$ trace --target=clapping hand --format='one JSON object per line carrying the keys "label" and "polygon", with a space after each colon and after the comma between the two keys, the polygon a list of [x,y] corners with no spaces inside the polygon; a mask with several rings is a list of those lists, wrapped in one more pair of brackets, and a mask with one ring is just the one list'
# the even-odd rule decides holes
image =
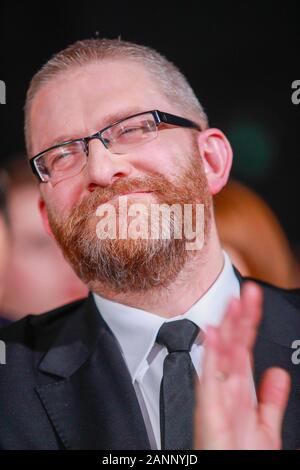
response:
{"label": "clapping hand", "polygon": [[290,378],[287,372],[279,368],[271,368],[266,371],[261,381],[257,394],[257,402],[255,398],[251,368],[252,358],[252,350],[261,316],[262,308],[262,289],[254,283],[248,282],[242,288],[240,299],[232,299],[228,307],[220,326],[208,328],[204,344],[205,348],[202,375],[196,390],[195,439],[195,449],[202,449],[236,450],[245,449],[281,449],[281,431],[282,421],[288,398],[290,386]]}

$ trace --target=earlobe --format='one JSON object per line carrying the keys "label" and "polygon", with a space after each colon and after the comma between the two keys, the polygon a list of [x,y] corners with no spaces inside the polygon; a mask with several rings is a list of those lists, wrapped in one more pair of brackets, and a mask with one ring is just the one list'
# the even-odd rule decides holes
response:
{"label": "earlobe", "polygon": [[212,195],[217,194],[224,187],[228,180],[232,163],[232,149],[229,142],[223,133],[219,130],[210,128],[199,134],[199,139],[198,143],[201,156],[202,156],[204,171],[206,175],[210,191]]}
{"label": "earlobe", "polygon": [[46,205],[44,201],[40,195],[38,202],[38,205],[39,209],[42,219],[44,227],[49,236],[55,240],[55,238],[50,226],[49,221]]}

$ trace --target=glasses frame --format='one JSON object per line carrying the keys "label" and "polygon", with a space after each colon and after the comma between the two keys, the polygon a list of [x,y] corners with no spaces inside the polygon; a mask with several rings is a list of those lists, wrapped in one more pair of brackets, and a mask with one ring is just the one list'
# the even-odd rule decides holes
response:
{"label": "glasses frame", "polygon": [[182,117],[158,110],[149,110],[128,116],[117,121],[89,136],[65,141],[59,144],[52,146],[32,157],[29,162],[32,172],[37,176],[41,183],[46,183],[51,180],[45,181],[37,166],[37,160],[46,153],[57,148],[77,142],[81,142],[84,144],[84,148],[87,158],[89,153],[89,142],[94,139],[100,140],[106,149],[109,150],[109,143],[110,141],[102,137],[102,134],[109,129],[129,119],[146,114],[152,114],[157,127],[161,124],[166,124],[181,127],[194,129],[201,131],[201,127],[194,121]]}

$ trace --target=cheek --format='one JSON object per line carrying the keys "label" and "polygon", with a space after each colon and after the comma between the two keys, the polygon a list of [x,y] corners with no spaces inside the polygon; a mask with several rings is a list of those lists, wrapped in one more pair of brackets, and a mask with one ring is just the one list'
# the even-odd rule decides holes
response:
{"label": "cheek", "polygon": [[54,186],[48,185],[42,193],[42,196],[45,201],[47,206],[51,211],[61,215],[68,216],[76,204],[80,201],[84,192],[84,186],[83,182],[79,179],[72,178],[72,182],[67,180],[62,181]]}
{"label": "cheek", "polygon": [[182,147],[169,138],[167,139],[157,139],[144,146],[142,150],[137,148],[135,152],[131,156],[130,160],[136,170],[143,172],[158,173],[167,177],[171,175],[177,175],[180,171],[180,169],[184,161],[184,151]]}

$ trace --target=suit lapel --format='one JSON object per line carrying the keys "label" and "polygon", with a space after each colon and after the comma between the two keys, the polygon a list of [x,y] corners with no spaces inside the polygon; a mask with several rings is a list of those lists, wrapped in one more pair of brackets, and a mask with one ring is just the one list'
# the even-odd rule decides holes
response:
{"label": "suit lapel", "polygon": [[91,294],[84,306],[67,320],[59,331],[57,337],[40,363],[39,368],[44,377],[40,384],[36,387],[36,391],[56,432],[67,449],[150,449],[149,443],[143,419],[129,373],[118,346],[111,332],[99,313]]}

